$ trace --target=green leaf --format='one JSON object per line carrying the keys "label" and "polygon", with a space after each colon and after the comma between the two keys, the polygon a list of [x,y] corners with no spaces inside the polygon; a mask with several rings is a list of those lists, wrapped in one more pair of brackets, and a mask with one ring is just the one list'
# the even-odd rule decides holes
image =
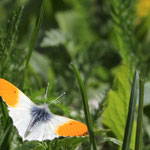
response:
{"label": "green leaf", "polygon": [[[131,78],[132,76],[130,70],[129,65],[120,65],[115,71],[115,77],[113,82],[113,86],[111,90],[109,91],[107,96],[106,97],[107,106],[102,115],[102,124],[111,129],[113,133],[118,140],[123,141],[124,134],[124,130],[126,125],[126,118],[127,120],[129,102],[131,86],[130,82],[132,78]],[[136,121],[134,124],[131,142],[131,146],[133,149],[135,142],[136,123]]]}
{"label": "green leaf", "polygon": [[13,48],[17,40],[18,34],[18,28],[20,21],[20,19],[22,15],[23,7],[19,7],[21,8],[16,9],[13,14],[13,15],[8,22],[6,35],[2,38],[0,40],[0,61],[1,59],[0,68],[0,76],[2,77],[7,76],[7,72],[10,67],[12,63],[13,62],[10,63],[11,60],[12,62],[12,55],[15,53],[16,54],[17,49],[14,53],[14,50]]}
{"label": "green leaf", "polygon": [[41,76],[45,81],[48,81],[49,68],[48,70],[50,63],[50,62],[48,58],[49,57],[44,56],[46,55],[41,55],[41,54],[35,51],[34,51],[31,58],[30,63],[35,72]]}
{"label": "green leaf", "polygon": [[58,12],[56,15],[56,19],[62,31],[63,30],[65,33],[72,34],[70,33],[74,34],[74,32],[78,30],[79,25],[77,21],[79,21],[81,16],[76,12],[71,10],[72,11]]}
{"label": "green leaf", "polygon": [[51,141],[46,141],[48,147],[49,148],[45,150],[73,150],[77,148],[82,142],[83,144],[83,142],[88,140],[88,139],[87,135],[86,137],[64,137],[66,138],[62,137],[58,138]]}
{"label": "green leaf", "polygon": [[55,139],[57,140],[53,141],[51,145],[52,149],[55,149],[60,150],[62,148],[65,150],[73,150],[83,142],[88,140],[88,137],[66,137],[68,138],[64,138],[60,140],[61,139]]}
{"label": "green leaf", "polygon": [[126,123],[126,127],[125,130],[123,143],[122,150],[128,150],[130,147],[132,132],[134,121],[134,116],[136,108],[136,104],[138,96],[139,84],[139,74],[136,70],[133,81],[132,86],[130,97],[130,99],[128,111],[128,115]]}
{"label": "green leaf", "polygon": [[48,32],[47,30],[46,35],[43,40],[41,44],[41,47],[47,47],[54,46],[58,46],[62,44],[65,44],[67,41],[67,35],[63,32],[59,30],[54,29],[49,31]]}
{"label": "green leaf", "polygon": [[[75,44],[75,40],[79,38],[76,37],[80,37],[77,35],[79,34],[78,31],[80,28],[78,22],[80,21],[79,17],[80,18],[77,12],[70,10],[72,11],[58,12],[56,15],[56,19],[58,23],[60,28],[64,33],[70,37],[73,37],[71,38],[70,38],[68,43],[65,45],[68,52],[71,57],[74,58],[77,52],[77,50],[76,50],[78,46],[79,45]],[[80,35],[81,37],[81,33],[80,31]]]}
{"label": "green leaf", "polygon": [[[25,142],[22,144],[18,146],[16,146],[18,147],[13,150],[17,150],[36,150],[36,149],[39,145],[34,141],[30,142]],[[41,150],[43,150],[42,148]]]}

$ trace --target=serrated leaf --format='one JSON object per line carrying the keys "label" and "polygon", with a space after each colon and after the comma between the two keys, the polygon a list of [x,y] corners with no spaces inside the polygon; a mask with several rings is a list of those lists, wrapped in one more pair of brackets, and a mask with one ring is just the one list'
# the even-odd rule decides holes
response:
{"label": "serrated leaf", "polygon": [[67,42],[67,35],[63,32],[59,30],[54,29],[49,31],[48,31],[45,33],[46,35],[43,40],[41,44],[41,47],[47,47],[54,46],[58,46]]}
{"label": "serrated leaf", "polygon": [[[34,140],[33,142],[26,142],[21,145],[20,145],[16,148],[13,150],[34,150],[34,147],[35,149],[37,144]],[[41,148],[41,150],[42,150],[42,149]]]}
{"label": "serrated leaf", "polygon": [[[109,92],[107,96],[106,100],[108,103],[107,107],[104,112],[102,116],[102,121],[103,125],[104,125],[111,129],[113,133],[116,137],[118,140],[123,141],[124,134],[124,130],[126,125],[126,121],[128,113],[128,109],[130,96],[131,84],[130,82],[132,78],[132,76],[130,72],[130,69],[128,65],[121,65],[120,68],[119,66],[115,72],[115,78],[113,83],[113,87]],[[133,148],[135,141],[136,125],[135,121],[134,123],[132,135],[131,144],[132,149]]]}
{"label": "serrated leaf", "polygon": [[88,140],[88,137],[67,137],[69,138],[64,138],[58,141],[57,139],[57,149],[60,150],[58,149],[63,148],[65,150],[73,150],[83,142]]}
{"label": "serrated leaf", "polygon": [[56,15],[56,20],[57,20],[59,25],[62,30],[69,34],[74,33],[74,30],[76,30],[76,27],[80,26],[79,25],[77,21],[79,21],[80,16],[79,15],[77,12],[70,10],[72,11],[58,12]]}
{"label": "serrated leaf", "polygon": [[[80,28],[78,22],[80,21],[78,13],[74,11],[67,11],[63,12],[58,12],[56,15],[56,19],[59,25],[60,29],[64,32],[70,37],[72,37],[73,35],[74,40],[69,40],[69,42],[65,45],[67,49],[67,50],[72,58],[74,58],[76,54],[76,49],[77,45],[74,43],[78,32],[77,32],[79,29]],[[81,32],[80,33],[81,35]]]}

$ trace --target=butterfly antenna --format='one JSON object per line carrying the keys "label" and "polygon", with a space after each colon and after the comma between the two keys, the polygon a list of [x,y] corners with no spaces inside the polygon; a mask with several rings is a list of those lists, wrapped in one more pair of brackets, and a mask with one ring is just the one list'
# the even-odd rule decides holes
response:
{"label": "butterfly antenna", "polygon": [[44,97],[45,99],[45,104],[46,102],[48,92],[49,84],[48,82],[47,85]]}
{"label": "butterfly antenna", "polygon": [[63,93],[51,102],[50,101],[49,106],[50,104],[55,102],[67,93],[65,92],[63,92]]}

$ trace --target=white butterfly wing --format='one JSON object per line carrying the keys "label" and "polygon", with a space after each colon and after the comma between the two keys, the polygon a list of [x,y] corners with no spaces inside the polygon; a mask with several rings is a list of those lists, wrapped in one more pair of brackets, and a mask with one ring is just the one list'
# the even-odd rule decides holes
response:
{"label": "white butterfly wing", "polygon": [[32,116],[30,111],[33,106],[35,106],[35,104],[22,92],[19,89],[9,82],[3,79],[0,79],[0,95],[5,103],[8,105],[9,114],[12,119],[13,123],[13,124],[17,129],[19,133],[19,135],[23,138],[27,128],[31,120]]}
{"label": "white butterfly wing", "polygon": [[[64,117],[52,114],[48,111],[49,115],[50,113],[50,118],[45,121],[40,121],[33,127],[31,126],[32,131],[28,132],[28,127],[29,129],[30,125],[34,120],[33,115],[31,111],[33,107],[39,107],[33,103],[27,96],[11,83],[3,79],[0,79],[0,95],[7,105],[8,105],[9,113],[13,121],[14,126],[16,127],[18,131],[20,136],[25,140],[29,140],[30,141],[35,140],[39,141],[48,140],[52,140],[60,136],[65,136],[63,137],[70,136],[82,136],[87,135],[87,126],[84,124],[78,121]],[[43,106],[45,110],[49,108],[44,106]],[[27,135],[25,134],[28,133]]]}
{"label": "white butterfly wing", "polygon": [[59,116],[49,113],[51,114],[51,118],[48,121],[44,122],[39,122],[37,126],[34,128],[32,130],[27,136],[28,137],[24,137],[24,140],[32,141],[35,140],[41,141],[46,140],[52,140],[59,137],[61,135],[57,135],[59,134],[55,131],[57,131],[58,127],[62,125],[70,120],[71,120],[71,119],[64,117]]}
{"label": "white butterfly wing", "polygon": [[50,126],[52,125],[48,123],[50,122],[45,122],[43,123],[39,123],[38,126],[35,127],[30,133],[31,134],[27,134],[29,135],[23,139],[26,140],[31,141],[35,140],[40,141],[48,140],[52,140],[58,137],[59,137],[54,131],[53,126]]}
{"label": "white butterfly wing", "polygon": [[39,123],[25,139],[26,140],[32,141],[33,140],[43,141],[44,140],[52,140],[61,136],[65,137],[70,136],[83,136],[87,135],[87,126],[84,124],[78,121],[73,120],[66,117],[59,116],[57,115],[51,114],[51,118],[47,122],[43,122]]}
{"label": "white butterfly wing", "polygon": [[9,114],[13,121],[13,125],[17,128],[19,134],[23,139],[24,141],[24,136],[26,132],[28,126],[32,118],[30,111],[27,109],[12,108],[10,107],[8,108],[9,110]]}

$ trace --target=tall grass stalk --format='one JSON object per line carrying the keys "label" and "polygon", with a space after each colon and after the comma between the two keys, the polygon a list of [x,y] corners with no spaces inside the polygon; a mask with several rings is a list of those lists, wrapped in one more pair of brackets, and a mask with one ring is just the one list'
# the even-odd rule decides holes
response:
{"label": "tall grass stalk", "polygon": [[10,67],[10,62],[9,62],[11,59],[11,53],[13,52],[13,48],[14,44],[15,43],[18,36],[18,28],[20,21],[20,19],[22,15],[23,9],[24,7],[23,6],[19,8],[14,11],[13,15],[9,20],[7,25],[7,29],[6,36],[0,39],[0,61],[1,59],[0,68],[0,74],[1,78],[3,78],[7,72],[7,71]]}
{"label": "tall grass stalk", "polygon": [[8,138],[10,134],[12,126],[12,124],[8,124],[7,128],[6,129],[1,135],[0,145],[0,149],[7,150],[9,149],[9,142]]}
{"label": "tall grass stalk", "polygon": [[139,82],[139,74],[136,70],[133,81],[132,86],[130,97],[129,107],[128,112],[128,116],[127,118],[125,132],[123,142],[122,150],[129,150],[130,146],[131,138],[132,134],[132,130],[134,121],[134,117],[136,105],[137,100],[138,96]]}
{"label": "tall grass stalk", "polygon": [[41,7],[39,16],[36,21],[34,29],[31,40],[29,46],[28,52],[27,59],[25,66],[25,71],[29,63],[29,61],[31,57],[33,50],[35,46],[36,40],[38,36],[39,30],[42,23],[43,17],[45,10],[47,0],[43,0],[42,5]]}
{"label": "tall grass stalk", "polygon": [[81,93],[82,97],[83,104],[84,108],[84,110],[86,121],[88,127],[90,139],[91,147],[93,150],[97,150],[97,146],[96,141],[94,134],[92,122],[91,116],[90,114],[88,102],[86,90],[83,82],[80,75],[79,71],[77,69],[74,65],[74,64],[71,63],[72,66],[75,73],[76,77],[77,78]]}
{"label": "tall grass stalk", "polygon": [[143,117],[142,119],[143,113],[143,109],[144,95],[144,80],[140,79],[139,84],[139,101],[138,112],[137,127],[136,134],[135,149],[138,150],[142,150],[142,135],[143,137],[142,131],[142,127]]}
{"label": "tall grass stalk", "polygon": [[[0,61],[1,59],[0,66],[0,77],[2,78],[6,78],[7,75],[8,77],[8,72],[11,67],[12,63],[11,65],[13,59],[12,58],[12,53],[15,54],[14,50],[14,46],[17,40],[18,36],[18,28],[22,14],[24,6],[23,8],[23,6],[18,8],[13,12],[13,16],[9,19],[7,26],[7,31],[4,30],[6,33],[4,37],[2,36],[0,40],[0,54],[3,54],[1,55],[0,56]],[[0,141],[0,149],[7,150],[9,149],[9,142],[8,138],[11,132],[12,124],[11,120],[8,116],[7,105],[6,107],[5,101],[4,103],[1,97],[0,100],[0,107],[2,114],[2,118],[1,116],[2,122],[1,127],[2,129]]]}

